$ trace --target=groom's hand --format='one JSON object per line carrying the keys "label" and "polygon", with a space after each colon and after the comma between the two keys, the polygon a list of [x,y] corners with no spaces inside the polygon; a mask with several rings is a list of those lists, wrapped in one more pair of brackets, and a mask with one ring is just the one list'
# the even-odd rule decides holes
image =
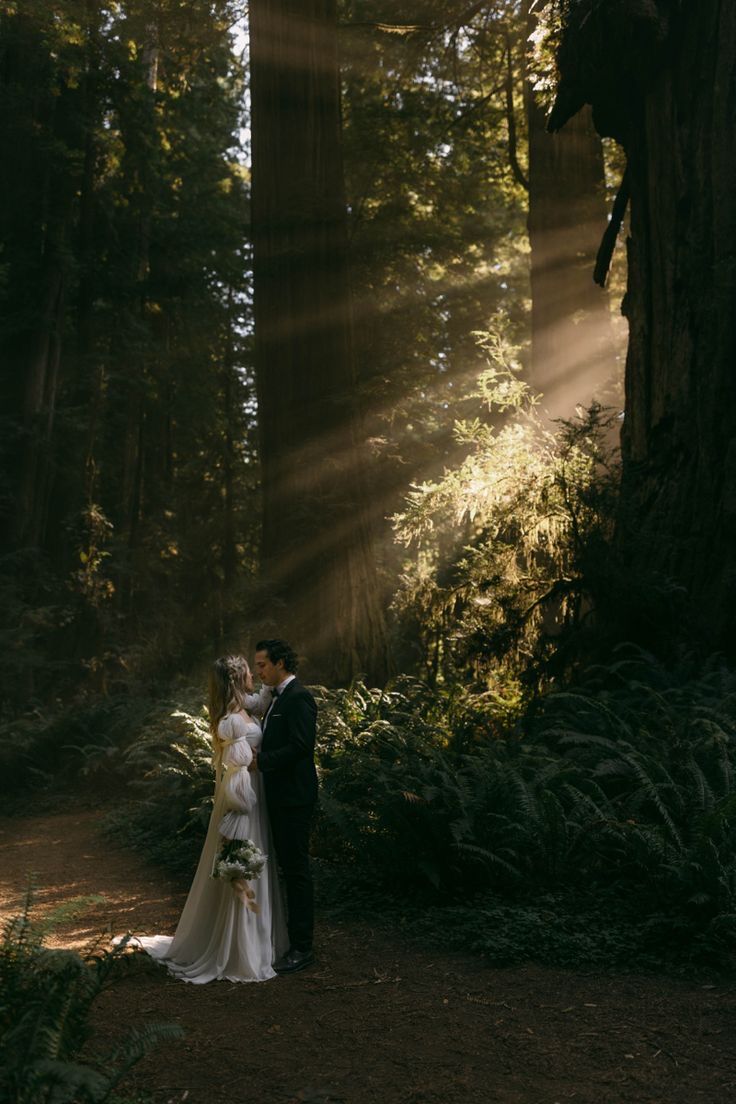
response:
{"label": "groom's hand", "polygon": [[257,771],[258,767],[258,754],[254,750],[252,760],[248,767],[248,771],[251,772]]}

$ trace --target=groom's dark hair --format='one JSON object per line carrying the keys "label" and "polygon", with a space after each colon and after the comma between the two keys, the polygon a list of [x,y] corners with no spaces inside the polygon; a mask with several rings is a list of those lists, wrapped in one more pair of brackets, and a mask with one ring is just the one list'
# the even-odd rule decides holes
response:
{"label": "groom's dark hair", "polygon": [[257,642],[255,649],[257,651],[265,651],[271,663],[276,664],[283,659],[285,670],[290,673],[296,673],[298,666],[298,659],[296,654],[292,648],[286,641],[277,638],[275,639],[268,639]]}

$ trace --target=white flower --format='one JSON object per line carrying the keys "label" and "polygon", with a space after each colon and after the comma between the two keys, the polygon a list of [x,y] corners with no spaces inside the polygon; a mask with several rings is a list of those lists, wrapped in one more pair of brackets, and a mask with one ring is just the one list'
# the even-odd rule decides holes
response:
{"label": "white flower", "polygon": [[224,840],[221,845],[213,867],[212,876],[232,880],[241,879],[247,881],[258,878],[266,865],[267,858],[251,840],[246,840],[236,845],[235,841]]}

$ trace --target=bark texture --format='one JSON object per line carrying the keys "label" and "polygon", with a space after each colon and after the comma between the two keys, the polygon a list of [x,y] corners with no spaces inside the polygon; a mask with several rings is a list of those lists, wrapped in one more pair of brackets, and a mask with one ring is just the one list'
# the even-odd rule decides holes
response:
{"label": "bark texture", "polygon": [[602,4],[580,4],[560,54],[562,81],[552,122],[556,127],[583,102],[591,102],[599,129],[620,139],[627,152],[631,193],[631,231],[628,243],[629,277],[625,308],[631,326],[626,375],[626,414],[622,440],[624,467],[620,547],[631,571],[645,576],[650,570],[688,590],[703,642],[734,654],[733,623],[736,607],[736,163],[736,5],[712,0],[681,4],[671,0],[610,0]]}
{"label": "bark texture", "polygon": [[264,501],[262,546],[264,575],[273,586],[271,630],[290,636],[308,660],[306,676],[339,683],[362,671],[379,680],[385,675],[383,622],[371,542],[356,408],[346,218],[341,147],[335,0],[254,0],[250,6],[250,31],[253,147],[252,224],[254,255],[255,349]]}

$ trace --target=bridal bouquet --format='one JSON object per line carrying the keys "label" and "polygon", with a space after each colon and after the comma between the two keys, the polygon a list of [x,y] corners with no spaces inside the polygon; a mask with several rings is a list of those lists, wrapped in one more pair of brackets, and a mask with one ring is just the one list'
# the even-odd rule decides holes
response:
{"label": "bridal bouquet", "polygon": [[251,840],[223,839],[214,862],[212,874],[212,878],[222,878],[230,881],[233,890],[236,894],[251,911],[258,912],[259,908],[255,899],[255,893],[247,882],[259,878],[266,864],[267,857]]}

